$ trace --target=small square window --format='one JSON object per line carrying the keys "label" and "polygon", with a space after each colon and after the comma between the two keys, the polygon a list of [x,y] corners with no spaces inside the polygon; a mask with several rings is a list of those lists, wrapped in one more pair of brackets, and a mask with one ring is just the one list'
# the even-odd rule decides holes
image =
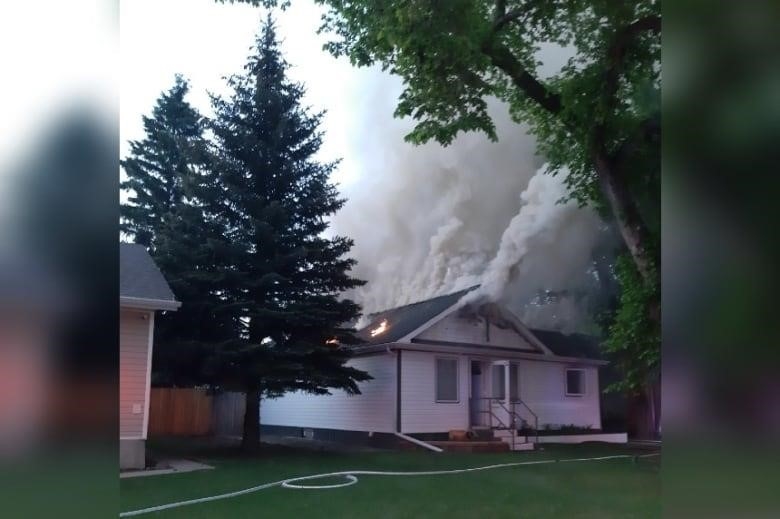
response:
{"label": "small square window", "polygon": [[455,403],[459,402],[458,393],[458,359],[452,358],[436,358],[436,402]]}
{"label": "small square window", "polygon": [[566,369],[566,396],[581,396],[585,394],[585,389],[584,370],[578,369]]}

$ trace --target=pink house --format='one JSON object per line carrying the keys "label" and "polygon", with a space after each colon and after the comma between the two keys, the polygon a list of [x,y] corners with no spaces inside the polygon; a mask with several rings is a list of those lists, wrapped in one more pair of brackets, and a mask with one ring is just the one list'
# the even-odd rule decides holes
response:
{"label": "pink house", "polygon": [[155,314],[159,311],[174,311],[180,307],[162,274],[144,247],[138,244],[120,243],[120,384],[119,407],[120,429],[120,469],[139,469],[145,467],[145,445],[148,427],[150,386]]}

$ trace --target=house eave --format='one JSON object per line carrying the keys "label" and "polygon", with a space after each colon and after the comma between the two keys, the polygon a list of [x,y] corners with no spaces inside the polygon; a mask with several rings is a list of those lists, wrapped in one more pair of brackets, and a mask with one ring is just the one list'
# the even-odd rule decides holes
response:
{"label": "house eave", "polygon": [[599,366],[609,365],[608,361],[588,358],[558,356],[553,354],[531,353],[521,351],[511,348],[492,347],[464,344],[438,344],[431,342],[422,342],[418,341],[410,343],[391,343],[360,346],[353,349],[353,355],[358,356],[400,350],[417,351],[437,353],[459,353],[476,356],[485,356],[538,361]]}
{"label": "house eave", "polygon": [[148,310],[158,310],[175,311],[181,307],[181,302],[173,300],[166,300],[134,297],[124,296],[120,296],[120,307]]}

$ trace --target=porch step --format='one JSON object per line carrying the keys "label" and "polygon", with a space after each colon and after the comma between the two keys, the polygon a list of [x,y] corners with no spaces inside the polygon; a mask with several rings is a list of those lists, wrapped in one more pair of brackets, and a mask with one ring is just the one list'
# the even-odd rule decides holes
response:
{"label": "porch step", "polygon": [[494,429],[493,434],[503,442],[507,444],[511,450],[517,451],[526,450],[534,450],[535,446],[534,442],[532,442],[528,436],[518,434],[514,429]]}
{"label": "porch step", "polygon": [[473,427],[471,430],[472,436],[474,440],[489,441],[494,440],[495,436],[493,430],[488,427]]}

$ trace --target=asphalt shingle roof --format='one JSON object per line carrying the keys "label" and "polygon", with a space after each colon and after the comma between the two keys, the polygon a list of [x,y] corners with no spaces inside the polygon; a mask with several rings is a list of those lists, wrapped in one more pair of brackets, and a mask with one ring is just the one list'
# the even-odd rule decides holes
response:
{"label": "asphalt shingle roof", "polygon": [[561,356],[577,358],[597,359],[599,360],[603,359],[598,339],[592,336],[578,333],[566,334],[556,331],[533,329],[529,329],[533,334],[556,355]]}
{"label": "asphalt shingle roof", "polygon": [[[399,340],[424,324],[453,305],[464,295],[477,287],[475,286],[464,290],[376,313],[369,316],[371,320],[369,325],[358,331],[356,335],[364,344],[380,344],[391,343]],[[388,330],[374,337],[370,336],[370,331],[376,328],[386,319]]]}
{"label": "asphalt shingle roof", "polygon": [[127,297],[168,301],[175,301],[175,297],[164,277],[144,246],[131,243],[120,243],[120,297]]}
{"label": "asphalt shingle roof", "polygon": [[[392,343],[401,339],[452,306],[467,293],[479,285],[464,290],[376,313],[370,315],[370,323],[355,334],[362,342],[357,348]],[[566,357],[599,360],[603,359],[598,338],[588,335],[576,333],[566,334],[556,331],[529,328],[530,332],[556,355]],[[376,329],[383,321],[387,321],[386,330],[372,338],[370,331]]]}

